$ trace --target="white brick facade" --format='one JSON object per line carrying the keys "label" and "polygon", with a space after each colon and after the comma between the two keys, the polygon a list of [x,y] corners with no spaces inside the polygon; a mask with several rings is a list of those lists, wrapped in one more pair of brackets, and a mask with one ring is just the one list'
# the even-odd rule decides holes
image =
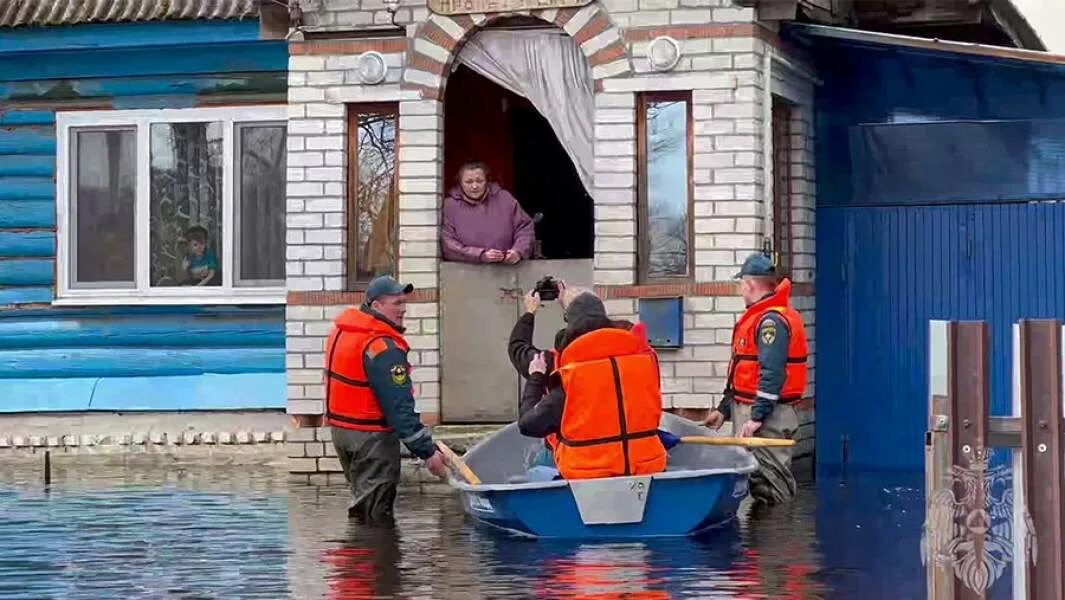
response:
{"label": "white brick facade", "polygon": [[[732,326],[744,308],[730,280],[747,254],[761,248],[766,229],[765,55],[775,34],[755,23],[753,10],[735,7],[730,0],[603,0],[571,12],[548,10],[533,14],[557,23],[578,40],[596,80],[594,130],[595,284],[604,288],[612,317],[637,320],[637,268],[637,93],[653,91],[690,91],[692,103],[693,282],[684,287],[684,347],[661,353],[664,406],[679,409],[705,409],[716,405],[725,382]],[[362,39],[350,42],[303,42],[319,55],[293,54],[290,58],[287,283],[291,293],[287,314],[289,414],[318,416],[323,412],[321,375],[324,340],[332,320],[352,299],[344,295],[347,254],[345,102],[398,102],[399,277],[422,289],[438,289],[439,207],[444,188],[443,157],[444,118],[441,86],[455,50],[484,15],[451,18],[430,14],[423,4],[403,1],[396,19],[406,26],[407,38]],[[772,91],[799,104],[792,123],[794,249],[795,283],[808,285],[804,295],[793,300],[806,319],[813,349],[814,208],[811,83],[772,60]],[[411,304],[407,317],[419,411],[427,415],[440,413],[439,305],[434,297]],[[384,8],[349,0],[322,0],[320,9],[307,11],[307,21],[324,29],[352,29],[389,20]],[[360,85],[354,69],[357,55],[378,43],[390,69],[381,85]],[[661,34],[679,41],[683,55],[673,71],[655,72],[646,56],[648,42]],[[802,431],[804,451],[812,447],[812,425]]]}

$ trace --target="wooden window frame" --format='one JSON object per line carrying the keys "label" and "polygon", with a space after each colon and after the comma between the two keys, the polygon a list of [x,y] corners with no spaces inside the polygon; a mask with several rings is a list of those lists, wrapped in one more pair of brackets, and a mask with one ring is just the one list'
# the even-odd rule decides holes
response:
{"label": "wooden window frame", "polygon": [[[638,93],[636,101],[637,181],[637,275],[639,284],[662,283],[689,283],[695,280],[694,258],[695,238],[694,215],[693,159],[694,153],[693,106],[692,93],[689,89],[677,91],[655,91]],[[661,101],[682,101],[686,103],[687,202],[687,226],[686,271],[685,275],[657,276],[653,277],[648,274],[648,268],[651,241],[650,241],[648,185],[647,168],[647,131],[646,120],[648,103]]]}
{"label": "wooden window frame", "polygon": [[772,249],[778,271],[781,275],[790,277],[794,259],[794,224],[793,220],[794,200],[794,164],[792,160],[793,140],[793,123],[798,106],[778,96],[772,96],[772,171],[773,183],[772,187],[773,219]]}
{"label": "wooden window frame", "polygon": [[394,115],[396,137],[395,144],[395,165],[392,184],[397,199],[392,207],[392,220],[395,230],[393,238],[393,254],[396,260],[391,276],[398,276],[399,260],[399,203],[400,139],[399,132],[400,124],[399,101],[394,102],[352,103],[346,104],[346,157],[347,161],[346,174],[347,178],[345,207],[346,211],[346,244],[345,285],[347,291],[364,291],[369,283],[370,279],[360,279],[357,274],[358,260],[358,246],[357,223],[358,211],[356,206],[359,168],[358,153],[358,132],[359,116],[364,114],[387,113]]}

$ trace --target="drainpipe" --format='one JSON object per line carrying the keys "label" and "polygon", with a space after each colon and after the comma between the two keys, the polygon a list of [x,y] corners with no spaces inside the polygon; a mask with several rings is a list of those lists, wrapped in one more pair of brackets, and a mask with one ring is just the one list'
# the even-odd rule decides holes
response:
{"label": "drainpipe", "polygon": [[[773,174],[772,99],[772,53],[771,44],[763,43],[764,48],[762,64],[763,80],[763,150],[764,194],[763,229],[764,233],[762,246],[764,250],[771,247],[774,234],[773,189],[774,178]],[[773,252],[775,257],[776,249],[772,248]]]}

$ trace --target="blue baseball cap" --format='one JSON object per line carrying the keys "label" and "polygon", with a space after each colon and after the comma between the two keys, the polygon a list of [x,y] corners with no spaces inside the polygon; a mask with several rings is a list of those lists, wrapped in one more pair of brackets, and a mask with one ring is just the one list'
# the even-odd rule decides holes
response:
{"label": "blue baseball cap", "polygon": [[413,284],[401,284],[392,277],[387,275],[382,275],[372,280],[367,287],[365,294],[365,302],[368,304],[383,296],[393,296],[409,294],[414,290]]}
{"label": "blue baseball cap", "polygon": [[776,268],[771,258],[760,252],[750,254],[742,265],[741,269],[733,278],[738,279],[744,276],[772,276],[776,274]]}

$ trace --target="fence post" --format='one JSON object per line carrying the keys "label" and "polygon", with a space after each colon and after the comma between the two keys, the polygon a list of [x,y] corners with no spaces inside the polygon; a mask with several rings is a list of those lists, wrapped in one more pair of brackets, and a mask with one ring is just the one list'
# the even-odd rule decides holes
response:
{"label": "fence post", "polygon": [[[952,341],[956,324],[944,321],[931,321],[929,333],[929,420],[925,443],[925,468],[926,514],[931,514],[932,503],[938,492],[944,488],[945,476],[949,473],[953,454],[950,439],[950,425],[953,421],[948,382],[951,377],[951,353]],[[926,578],[927,596],[930,600],[953,599],[954,581],[953,570],[950,564],[943,565],[931,555],[931,549],[926,548]],[[926,524],[925,539],[943,539],[950,535],[950,530],[940,528],[944,523]]]}
{"label": "fence post", "polygon": [[[953,466],[965,470],[975,487],[970,495],[965,482],[954,480],[954,494],[959,500],[966,499],[964,510],[970,515],[986,508],[984,465],[990,450],[988,446],[990,383],[990,344],[987,322],[957,322],[951,353],[952,371],[949,383],[954,425],[951,430],[951,442],[953,453]],[[986,597],[986,588],[972,589],[973,581],[964,582],[956,581],[955,586],[955,599],[981,599]],[[986,533],[969,529],[975,556],[983,556],[986,542]],[[958,525],[964,524],[964,519],[958,519]]]}
{"label": "fence post", "polygon": [[[985,503],[983,462],[986,458],[989,427],[989,339],[987,323],[981,322],[953,322],[933,321],[930,325],[930,401],[929,427],[926,436],[926,514],[944,517],[929,520],[926,531],[926,552],[933,553],[942,543],[956,538],[958,527],[966,524],[954,509],[954,501],[965,502],[959,508],[967,515],[984,510]],[[973,599],[986,597],[986,590],[956,577],[957,556],[946,556],[926,556],[928,597],[933,600]],[[985,533],[969,530],[966,538],[974,544],[970,551],[982,556],[986,539]],[[969,487],[953,475],[956,469],[965,470]]]}
{"label": "fence post", "polygon": [[[1062,361],[1062,324],[1055,320],[1021,320],[1020,326],[1021,364],[1020,382],[1025,499],[1034,527],[1036,550],[1035,560],[1026,560],[1026,597],[1035,600],[1059,600],[1065,597],[1065,579],[1062,562],[1065,557],[1063,546],[1065,534],[1065,478],[1063,474],[1062,439],[1063,427]],[[1014,510],[1024,510],[1023,506],[1015,505]]]}

